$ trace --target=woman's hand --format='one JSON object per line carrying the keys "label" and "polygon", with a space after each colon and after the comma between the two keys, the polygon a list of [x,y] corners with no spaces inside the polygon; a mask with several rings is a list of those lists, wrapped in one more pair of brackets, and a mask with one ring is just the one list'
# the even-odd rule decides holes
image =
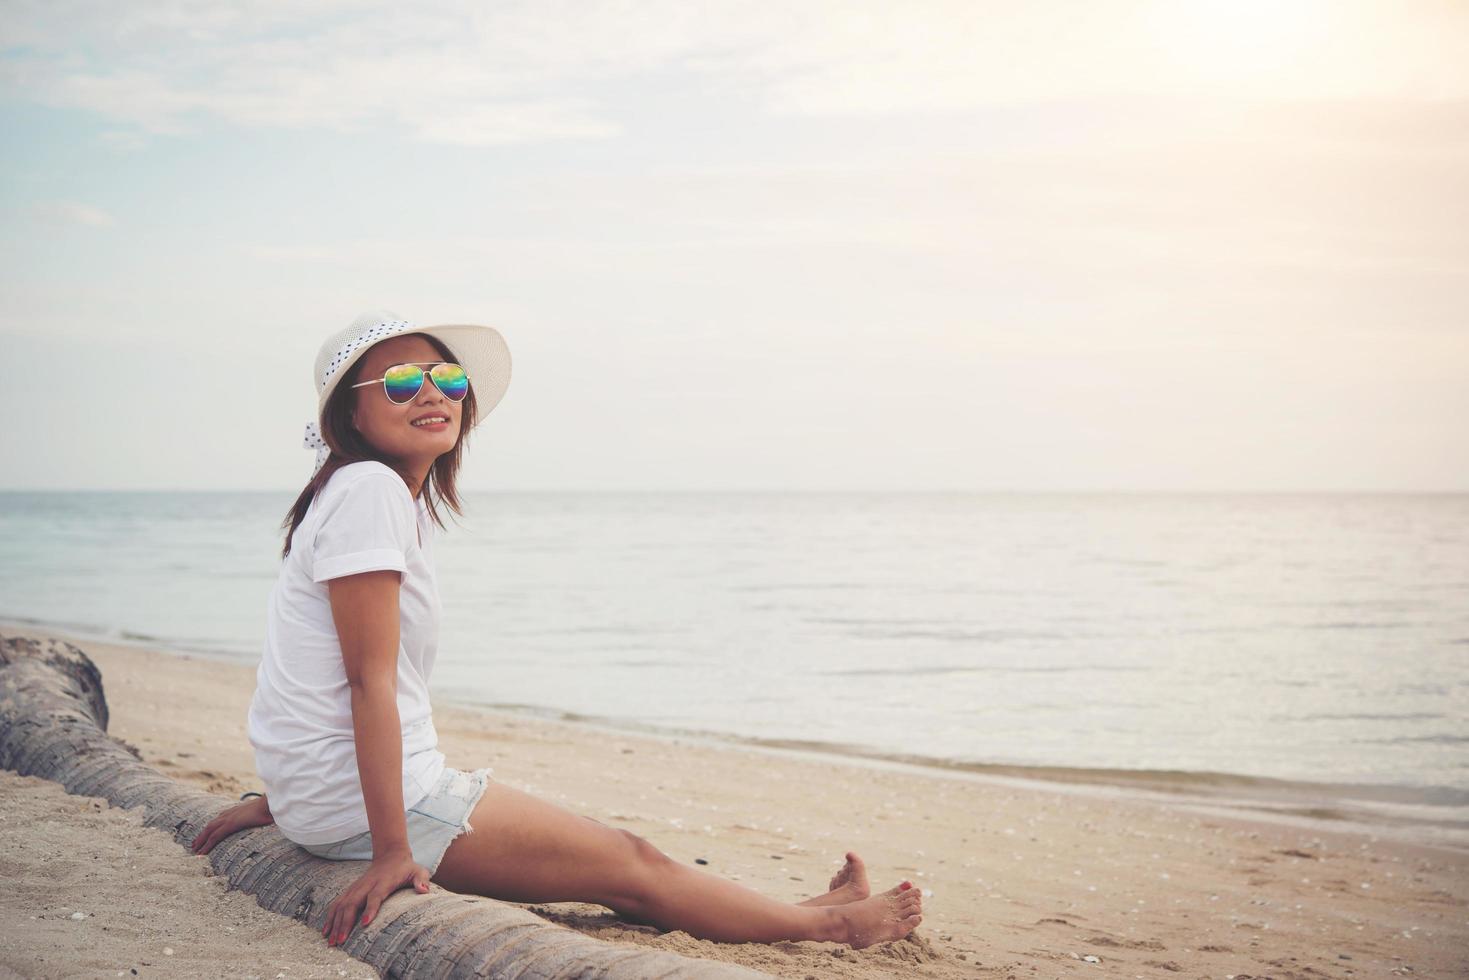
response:
{"label": "woman's hand", "polygon": [[375,856],[369,869],[330,904],[322,934],[327,937],[329,945],[339,945],[345,941],[357,924],[359,912],[363,912],[360,924],[366,926],[375,916],[383,900],[401,888],[412,886],[421,894],[429,891],[430,871],[416,863],[409,851],[391,851],[381,856]]}
{"label": "woman's hand", "polygon": [[191,849],[194,854],[207,854],[218,843],[229,836],[242,830],[273,823],[273,819],[265,796],[259,796],[225,810],[208,823],[193,841]]}

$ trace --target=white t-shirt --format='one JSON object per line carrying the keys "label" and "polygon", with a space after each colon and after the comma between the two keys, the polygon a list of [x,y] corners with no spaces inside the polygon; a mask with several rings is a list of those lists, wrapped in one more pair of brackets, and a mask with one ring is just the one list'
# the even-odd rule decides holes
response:
{"label": "white t-shirt", "polygon": [[339,468],[316,494],[292,536],[292,546],[269,598],[266,637],[246,727],[275,823],[287,838],[304,845],[334,842],[370,829],[356,759],[351,696],[327,588],[327,580],[381,568],[401,571],[397,703],[403,738],[402,792],[405,809],[419,803],[443,773],[445,764],[431,716],[428,682],[436,655],[440,606],[432,556],[432,523],[421,500],[416,501],[401,477],[382,462],[364,460]]}

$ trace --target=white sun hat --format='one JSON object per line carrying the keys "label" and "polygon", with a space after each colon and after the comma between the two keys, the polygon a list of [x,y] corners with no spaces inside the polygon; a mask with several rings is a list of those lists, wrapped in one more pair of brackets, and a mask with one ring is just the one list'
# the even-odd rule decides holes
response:
{"label": "white sun hat", "polygon": [[327,401],[349,367],[373,345],[389,337],[411,333],[427,334],[443,342],[467,373],[476,403],[475,417],[464,421],[466,431],[481,421],[501,400],[510,382],[511,362],[508,346],[500,333],[494,327],[462,324],[418,327],[391,311],[380,310],[360,314],[345,328],[327,337],[319,349],[315,360],[313,380],[318,397],[317,419],[307,424],[302,446],[316,451],[313,478],[330,456],[330,449],[322,436],[320,418]]}

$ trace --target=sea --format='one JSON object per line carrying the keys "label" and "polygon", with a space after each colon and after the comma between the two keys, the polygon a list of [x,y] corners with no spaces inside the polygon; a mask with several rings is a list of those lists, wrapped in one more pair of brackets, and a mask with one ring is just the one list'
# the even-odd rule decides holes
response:
{"label": "sea", "polygon": [[[1256,814],[1327,828],[1352,825],[1436,845],[1469,848],[1469,494],[1170,494],[469,492],[434,540],[443,616],[432,686],[436,702],[539,715],[584,724],[925,769],[946,777],[1020,781],[1154,796],[1204,811]],[[261,653],[267,599],[279,569],[283,521],[294,492],[0,492],[0,620],[255,665]]]}

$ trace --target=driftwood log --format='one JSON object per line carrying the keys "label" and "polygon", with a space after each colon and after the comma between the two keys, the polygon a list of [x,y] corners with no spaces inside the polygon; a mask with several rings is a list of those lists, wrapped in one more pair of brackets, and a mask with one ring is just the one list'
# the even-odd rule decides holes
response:
{"label": "driftwood log", "polygon": [[[100,671],[79,647],[60,640],[0,636],[0,767],[60,783],[71,794],[99,797],[120,808],[143,807],[145,824],[170,833],[185,849],[208,821],[235,802],[177,782],[142,762],[136,749],[106,734],[109,716]],[[371,925],[357,928],[342,949],[389,978],[598,978],[628,980],[657,977],[715,980],[769,977],[744,967],[596,940],[522,909],[486,898],[437,889],[424,896],[399,891],[384,902]],[[311,855],[269,825],[238,833],[217,844],[208,857],[216,874],[227,878],[228,886],[252,894],[260,906],[322,930],[329,902],[359,876],[366,862],[324,860]]]}

